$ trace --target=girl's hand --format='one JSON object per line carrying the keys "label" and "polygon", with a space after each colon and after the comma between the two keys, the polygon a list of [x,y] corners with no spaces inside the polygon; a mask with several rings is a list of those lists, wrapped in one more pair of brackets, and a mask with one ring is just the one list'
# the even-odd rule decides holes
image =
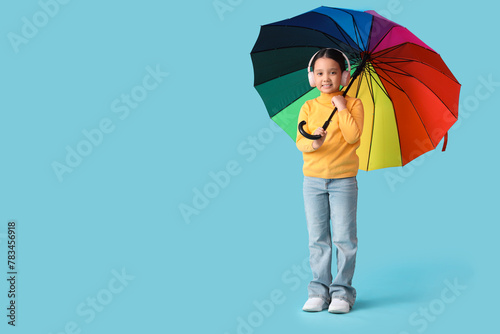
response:
{"label": "girl's hand", "polygon": [[312,145],[313,149],[317,150],[318,149],[322,146],[326,138],[327,133],[322,127],[318,128],[314,131],[313,135],[321,135],[321,138],[318,139],[313,141]]}
{"label": "girl's hand", "polygon": [[346,108],[346,99],[341,95],[336,95],[338,96],[334,96],[331,101],[333,106],[336,107],[337,107],[338,111],[342,110]]}

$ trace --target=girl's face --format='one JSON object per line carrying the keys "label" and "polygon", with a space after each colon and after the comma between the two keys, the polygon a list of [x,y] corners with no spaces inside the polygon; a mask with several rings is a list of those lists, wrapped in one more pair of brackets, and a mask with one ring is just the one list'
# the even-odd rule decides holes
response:
{"label": "girl's face", "polygon": [[341,78],[342,72],[340,66],[337,61],[330,58],[324,57],[317,59],[314,65],[314,75],[316,87],[323,93],[331,93],[338,92],[340,87]]}

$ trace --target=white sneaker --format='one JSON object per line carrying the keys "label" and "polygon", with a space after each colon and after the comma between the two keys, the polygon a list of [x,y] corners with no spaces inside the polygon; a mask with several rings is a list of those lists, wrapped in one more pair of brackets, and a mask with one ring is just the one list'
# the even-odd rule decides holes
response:
{"label": "white sneaker", "polygon": [[324,302],[322,298],[318,297],[312,297],[307,300],[303,307],[303,311],[312,312],[318,312],[323,310],[327,308],[328,307],[326,302]]}
{"label": "white sneaker", "polygon": [[339,299],[337,298],[333,298],[329,306],[328,311],[331,313],[348,313],[350,310],[350,305],[344,300]]}

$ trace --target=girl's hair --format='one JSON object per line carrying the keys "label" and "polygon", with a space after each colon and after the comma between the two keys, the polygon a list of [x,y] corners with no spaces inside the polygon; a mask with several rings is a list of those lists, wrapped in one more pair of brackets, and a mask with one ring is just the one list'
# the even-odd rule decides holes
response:
{"label": "girl's hair", "polygon": [[346,69],[345,57],[342,54],[342,53],[337,50],[329,48],[323,48],[315,55],[311,63],[312,70],[314,71],[314,66],[317,59],[325,57],[325,58],[329,58],[334,60],[338,63],[343,73]]}

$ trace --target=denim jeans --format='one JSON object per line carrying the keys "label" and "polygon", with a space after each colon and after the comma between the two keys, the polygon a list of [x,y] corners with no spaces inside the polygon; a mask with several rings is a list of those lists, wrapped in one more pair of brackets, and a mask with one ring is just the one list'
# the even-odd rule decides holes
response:
{"label": "denim jeans", "polygon": [[[304,176],[303,191],[306,217],[309,236],[309,247],[310,255],[309,259],[313,277],[308,286],[308,297],[319,297],[329,304],[331,297],[346,300],[352,308],[356,297],[356,290],[351,286],[354,272],[357,249],[357,232],[356,219],[358,187],[356,177],[352,177],[337,179],[326,179]],[[332,283],[332,240],[336,247],[337,271],[335,278]]]}

